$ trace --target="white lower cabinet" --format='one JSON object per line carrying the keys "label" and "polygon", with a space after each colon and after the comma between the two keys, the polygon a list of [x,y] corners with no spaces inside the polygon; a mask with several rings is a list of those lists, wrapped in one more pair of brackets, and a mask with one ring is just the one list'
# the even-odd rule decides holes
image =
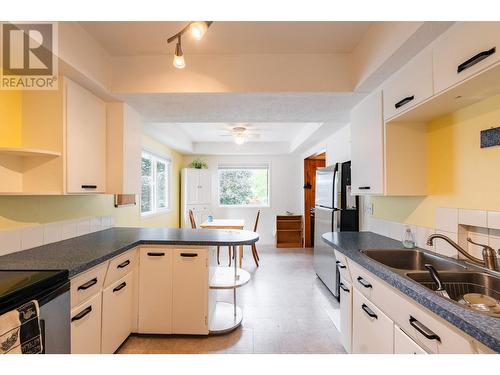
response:
{"label": "white lower cabinet", "polygon": [[351,284],[341,277],[340,282],[340,324],[341,342],[347,353],[351,353],[352,349],[352,288]]}
{"label": "white lower cabinet", "polygon": [[101,353],[101,304],[102,294],[100,292],[87,301],[72,309],[71,314],[71,354],[97,354]]}
{"label": "white lower cabinet", "polygon": [[147,333],[168,334],[172,333],[172,250],[164,248],[140,248],[139,268],[138,331],[140,333]]}
{"label": "white lower cabinet", "polygon": [[394,326],[393,321],[389,318],[355,288],[353,288],[353,306],[352,317],[353,321],[352,340],[352,352],[356,354],[391,354],[394,350],[393,342],[394,332]]}
{"label": "white lower cabinet", "polygon": [[133,293],[133,273],[129,273],[121,279],[113,283],[102,292],[102,332],[101,353],[108,354],[114,353],[130,334],[132,329]]}
{"label": "white lower cabinet", "polygon": [[397,326],[395,326],[394,331],[394,354],[427,354],[425,350],[421,347],[414,341],[404,332]]}
{"label": "white lower cabinet", "polygon": [[208,249],[204,248],[198,249],[192,248],[186,249],[172,249],[173,276],[172,289],[172,333],[177,334],[208,334]]}

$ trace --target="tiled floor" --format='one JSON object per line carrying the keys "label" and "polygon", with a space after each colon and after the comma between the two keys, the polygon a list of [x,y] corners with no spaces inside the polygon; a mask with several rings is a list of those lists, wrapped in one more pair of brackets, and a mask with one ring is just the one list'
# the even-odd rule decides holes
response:
{"label": "tiled floor", "polygon": [[[244,268],[252,274],[252,281],[238,290],[238,305],[242,307],[244,316],[242,327],[226,335],[202,337],[177,336],[131,335],[119,350],[118,353],[156,353],[316,353],[346,353],[339,342],[339,333],[333,321],[338,320],[338,303],[317,277],[312,267],[312,249],[281,249],[260,246],[259,251],[262,266],[256,268],[248,248],[245,253]],[[232,301],[232,292],[220,292],[220,300]]]}

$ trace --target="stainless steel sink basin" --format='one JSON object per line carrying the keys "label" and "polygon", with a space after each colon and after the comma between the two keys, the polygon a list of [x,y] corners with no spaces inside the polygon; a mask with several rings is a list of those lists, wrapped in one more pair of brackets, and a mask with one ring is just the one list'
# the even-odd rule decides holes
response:
{"label": "stainless steel sink basin", "polygon": [[[500,278],[494,276],[486,273],[478,272],[440,272],[439,275],[444,287],[450,296],[450,298],[456,301],[460,301],[465,293],[477,293],[486,295],[500,301]],[[429,273],[421,272],[410,272],[405,275],[411,279],[432,290],[436,290],[436,284],[433,282]]]}
{"label": "stainless steel sink basin", "polygon": [[393,250],[387,249],[371,249],[362,251],[366,256],[382,264],[392,268],[401,270],[426,271],[425,264],[432,264],[437,270],[444,271],[462,271],[466,269],[466,267],[452,261],[434,255],[429,253],[414,249],[397,249]]}

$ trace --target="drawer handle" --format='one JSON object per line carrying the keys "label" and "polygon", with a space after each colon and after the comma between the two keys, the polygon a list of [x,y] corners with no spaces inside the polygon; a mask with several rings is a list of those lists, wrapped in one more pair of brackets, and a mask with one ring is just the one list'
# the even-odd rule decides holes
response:
{"label": "drawer handle", "polygon": [[158,257],[165,256],[165,253],[163,252],[148,252],[147,255],[153,257]]}
{"label": "drawer handle", "polygon": [[113,289],[113,293],[117,292],[124,288],[127,285],[126,282],[122,282],[122,283]]}
{"label": "drawer handle", "polygon": [[199,255],[196,253],[180,253],[180,256],[183,257],[196,257]]}
{"label": "drawer handle", "polygon": [[91,305],[89,306],[76,315],[71,319],[71,322],[80,320],[90,313],[92,311],[92,307]]}
{"label": "drawer handle", "polygon": [[405,105],[413,100],[414,100],[414,95],[412,95],[404,98],[395,104],[395,108],[397,109]]}
{"label": "drawer handle", "polygon": [[77,288],[77,291],[81,290],[85,290],[88,289],[94,285],[97,284],[97,278],[93,278],[95,279],[90,280],[87,282],[81,285]]}
{"label": "drawer handle", "polygon": [[344,269],[347,267],[340,262],[341,261],[336,261],[336,263],[338,267],[338,268],[343,269]]}
{"label": "drawer handle", "polygon": [[496,53],[496,47],[494,47],[488,50],[484,51],[483,51],[475,55],[469,59],[457,66],[457,73],[459,73],[469,68],[483,60],[488,57]]}
{"label": "drawer handle", "polygon": [[440,337],[412,316],[410,316],[409,322],[412,327],[414,328],[425,337],[430,340],[436,340],[440,342],[441,342]]}
{"label": "drawer handle", "polygon": [[119,269],[127,267],[130,263],[130,260],[127,260],[117,266],[117,268],[121,268]]}
{"label": "drawer handle", "polygon": [[378,320],[378,316],[365,304],[363,303],[361,307],[369,317],[373,318]]}
{"label": "drawer handle", "polygon": [[340,283],[339,286],[344,292],[348,293],[351,291],[342,283]]}
{"label": "drawer handle", "polygon": [[84,189],[96,189],[97,187],[97,185],[81,185],[81,188]]}
{"label": "drawer handle", "polygon": [[360,190],[369,190],[372,188],[369,186],[361,186],[357,188]]}
{"label": "drawer handle", "polygon": [[372,285],[369,283],[364,279],[361,276],[357,277],[357,279],[358,283],[362,285],[363,287],[368,288],[372,288]]}

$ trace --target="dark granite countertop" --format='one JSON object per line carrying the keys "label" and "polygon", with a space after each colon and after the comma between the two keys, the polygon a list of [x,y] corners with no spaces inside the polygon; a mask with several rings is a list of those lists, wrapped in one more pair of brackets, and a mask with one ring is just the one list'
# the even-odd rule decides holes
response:
{"label": "dark granite countertop", "polygon": [[496,352],[500,352],[500,319],[483,315],[460,306],[443,298],[400,273],[369,258],[360,251],[367,249],[403,249],[402,244],[398,241],[370,232],[335,232],[323,234],[323,240],[342,253],[415,301],[425,307]]}
{"label": "dark granite countertop", "polygon": [[0,270],[68,270],[70,278],[96,265],[114,257],[132,248],[142,244],[169,245],[227,246],[234,245],[249,245],[259,240],[258,234],[250,231],[205,229],[138,228],[123,228],[117,227],[61,241],[6,255],[0,257]]}

